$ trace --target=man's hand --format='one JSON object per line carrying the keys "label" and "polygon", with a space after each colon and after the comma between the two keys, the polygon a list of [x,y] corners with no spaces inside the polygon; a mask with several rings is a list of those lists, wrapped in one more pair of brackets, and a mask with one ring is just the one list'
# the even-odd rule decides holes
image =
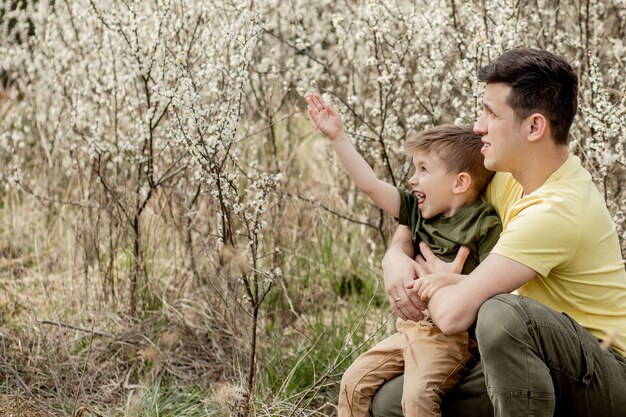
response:
{"label": "man's hand", "polygon": [[418,264],[411,258],[403,253],[395,253],[390,249],[383,260],[384,281],[387,297],[396,314],[401,318],[405,320],[409,320],[418,321],[424,318],[423,311],[425,308],[425,304],[417,295],[409,294],[406,289],[406,286],[413,282],[418,278],[417,271]]}
{"label": "man's hand", "polygon": [[330,140],[334,140],[345,132],[340,115],[317,94],[310,94],[306,99],[308,106],[308,112],[311,118],[320,131],[326,135]]}
{"label": "man's hand", "polygon": [[412,320],[417,321],[422,320],[424,316],[422,312],[425,308],[425,303],[421,301],[417,295],[410,297],[406,290],[405,285],[417,279],[418,275],[417,269],[419,265],[413,260],[414,248],[410,229],[404,225],[399,225],[394,235],[382,262],[384,277],[385,290],[390,303],[397,316],[405,320]]}
{"label": "man's hand", "polygon": [[421,300],[427,302],[438,289],[450,285],[456,284],[461,281],[462,276],[457,274],[441,273],[434,273],[434,274],[423,276],[417,280],[406,284],[406,289],[409,294],[417,294]]}
{"label": "man's hand", "polygon": [[454,260],[450,264],[440,259],[435,255],[433,253],[426,243],[422,242],[419,243],[420,253],[415,260],[418,265],[418,274],[420,277],[439,272],[445,272],[457,274],[461,273],[465,262],[470,253],[469,248],[462,246],[459,250]]}

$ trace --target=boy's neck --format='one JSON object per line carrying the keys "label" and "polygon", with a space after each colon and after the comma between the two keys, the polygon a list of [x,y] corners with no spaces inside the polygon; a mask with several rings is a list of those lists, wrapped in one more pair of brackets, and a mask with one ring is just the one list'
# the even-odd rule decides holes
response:
{"label": "boy's neck", "polygon": [[449,218],[453,216],[464,207],[477,201],[480,199],[480,194],[473,191],[469,191],[461,194],[456,195],[450,205],[450,209],[441,217],[445,218]]}

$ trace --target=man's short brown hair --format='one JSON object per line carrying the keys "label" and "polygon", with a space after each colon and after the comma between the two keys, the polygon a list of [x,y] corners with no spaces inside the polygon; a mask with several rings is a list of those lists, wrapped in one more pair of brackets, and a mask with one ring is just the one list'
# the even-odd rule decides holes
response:
{"label": "man's short brown hair", "polygon": [[478,70],[478,80],[488,83],[503,83],[512,87],[506,102],[513,109],[519,122],[535,112],[541,112],[547,119],[551,128],[553,138],[557,144],[567,145],[569,137],[569,130],[577,111],[578,77],[571,65],[563,58],[544,50],[521,48],[517,48],[506,52],[490,64]]}
{"label": "man's short brown hair", "polygon": [[456,174],[464,171],[472,177],[472,187],[480,196],[495,173],[484,167],[484,158],[481,152],[482,145],[481,136],[474,133],[471,125],[464,125],[444,124],[423,131],[412,136],[404,145],[405,151],[411,155],[417,151],[430,153],[434,152],[442,161],[449,173]]}

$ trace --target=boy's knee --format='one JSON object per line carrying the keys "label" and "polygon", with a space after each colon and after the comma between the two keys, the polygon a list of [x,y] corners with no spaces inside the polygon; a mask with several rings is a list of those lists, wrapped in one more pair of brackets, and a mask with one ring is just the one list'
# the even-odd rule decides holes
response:
{"label": "boy's knee", "polygon": [[367,377],[367,373],[364,374],[363,370],[357,367],[351,366],[344,373],[341,379],[340,386],[340,395],[351,402],[356,398],[372,397],[376,391],[376,385]]}
{"label": "boy's knee", "polygon": [[357,375],[352,368],[348,368],[342,376],[340,384],[340,388],[342,393],[352,393],[356,388],[361,375]]}

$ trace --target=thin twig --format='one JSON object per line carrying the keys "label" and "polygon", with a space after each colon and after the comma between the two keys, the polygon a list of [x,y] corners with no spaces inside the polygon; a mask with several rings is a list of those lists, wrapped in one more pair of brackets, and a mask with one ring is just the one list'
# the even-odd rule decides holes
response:
{"label": "thin twig", "polygon": [[357,219],[352,218],[346,215],[344,215],[322,204],[317,201],[307,198],[298,194],[287,193],[286,195],[290,197],[294,197],[300,200],[310,203],[314,208],[319,207],[340,218],[348,221],[353,223],[363,225],[371,228],[375,230],[379,230],[377,226]]}
{"label": "thin twig", "polygon": [[38,320],[37,323],[43,324],[54,325],[60,327],[71,329],[100,336],[112,338],[114,336],[108,333],[86,328],[81,327],[70,324],[64,323],[58,321],[44,320]]}
{"label": "thin twig", "polygon": [[[78,385],[76,388],[76,395],[74,401],[74,405],[73,407],[76,411],[78,404],[80,398],[81,390],[83,384],[83,380],[85,376],[85,369],[86,369],[91,356],[93,344],[89,342],[89,346],[87,354],[83,363],[83,367]],[[80,410],[81,415],[84,414],[84,411],[79,409],[76,413],[77,415]],[[90,331],[93,333],[93,329]]]}

